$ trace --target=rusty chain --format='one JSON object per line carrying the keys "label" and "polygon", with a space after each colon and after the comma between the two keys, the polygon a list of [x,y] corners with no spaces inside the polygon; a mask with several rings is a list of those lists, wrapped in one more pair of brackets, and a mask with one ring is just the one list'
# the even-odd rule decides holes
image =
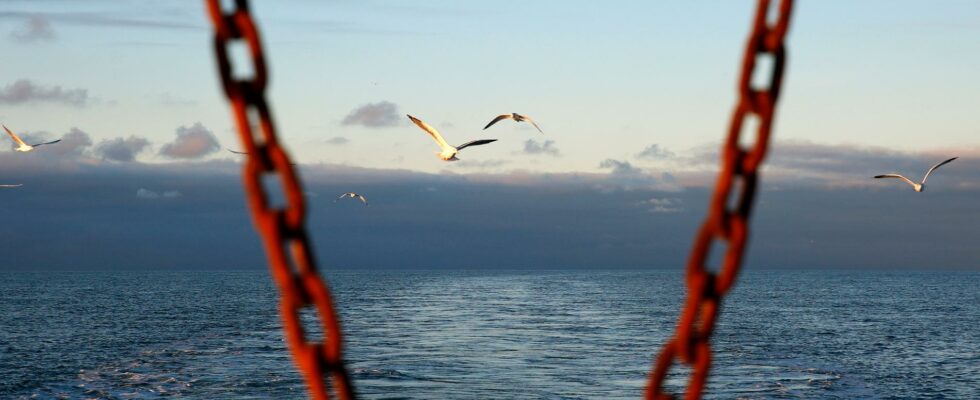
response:
{"label": "rusty chain", "polygon": [[[781,0],[775,25],[767,22],[770,0],[758,0],[753,26],[746,45],[739,84],[739,97],[721,154],[722,163],[708,215],[696,236],[686,268],[687,299],[678,320],[675,336],[664,345],[654,364],[645,395],[647,399],[669,399],[673,397],[663,391],[663,381],[676,359],[694,368],[686,392],[686,399],[697,399],[701,397],[711,364],[711,350],[709,342],[719,311],[721,301],[733,285],[741,265],[748,235],[748,223],[757,184],[758,172],[766,154],[786,56],[784,40],[788,28],[793,0]],[[773,65],[768,89],[754,89],[751,83],[757,59],[761,54],[773,57]],[[759,119],[754,147],[746,151],[739,143],[745,117],[753,115]],[[712,244],[717,240],[727,242],[726,252],[718,274],[712,273],[707,264]],[[728,203],[737,181],[740,189],[734,209],[729,208]]]}
{"label": "rusty chain", "polygon": [[[329,289],[318,273],[305,226],[305,209],[303,192],[288,155],[278,142],[265,92],[268,76],[258,29],[249,12],[247,0],[234,0],[234,10],[223,12],[221,0],[205,0],[214,30],[214,47],[222,86],[230,104],[241,141],[248,156],[244,166],[243,177],[254,223],[263,240],[271,272],[281,294],[280,307],[284,331],[295,362],[305,379],[311,396],[315,399],[327,399],[331,397],[323,374],[331,374],[333,393],[340,399],[354,398],[354,392],[342,358],[342,336],[339,319],[333,306]],[[242,39],[249,48],[254,76],[249,79],[235,79],[229,54],[231,43]],[[315,306],[324,338],[322,342],[309,342],[300,317],[300,310],[311,305]],[[286,206],[282,209],[274,208],[262,183],[263,176],[268,173],[277,175],[285,191]],[[254,132],[252,122],[257,122],[260,132]]]}

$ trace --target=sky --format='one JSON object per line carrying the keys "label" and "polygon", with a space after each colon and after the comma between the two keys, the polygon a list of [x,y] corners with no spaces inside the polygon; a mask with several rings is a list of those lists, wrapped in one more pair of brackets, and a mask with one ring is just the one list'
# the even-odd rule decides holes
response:
{"label": "sky", "polygon": [[[506,1],[492,3],[440,1],[252,1],[270,64],[269,96],[279,134],[299,166],[311,207],[309,224],[322,265],[329,267],[375,268],[681,267],[704,213],[717,165],[717,152],[734,104],[739,63],[754,3],[721,1],[675,4],[634,1]],[[63,140],[25,155],[0,144],[0,183],[23,183],[22,187],[0,191],[8,240],[0,248],[7,255],[0,269],[261,267],[264,259],[244,206],[240,184],[240,157],[224,149],[240,149],[216,75],[209,29],[202,1],[0,0],[0,121],[29,140]],[[748,265],[773,268],[861,268],[978,269],[980,226],[980,88],[980,9],[974,1],[822,1],[797,3],[788,39],[789,55],[770,154],[753,223]],[[404,116],[411,113],[438,128],[452,145],[483,138],[499,139],[493,144],[465,149],[454,164],[439,161],[435,144]],[[930,165],[952,156],[962,157],[930,178],[927,191],[919,194],[897,181],[875,181],[870,176],[894,171],[918,179]],[[533,117],[545,132],[508,120],[481,131],[494,116],[512,111]],[[348,189],[365,193],[372,207],[331,201]],[[242,47],[233,53],[243,65]]]}

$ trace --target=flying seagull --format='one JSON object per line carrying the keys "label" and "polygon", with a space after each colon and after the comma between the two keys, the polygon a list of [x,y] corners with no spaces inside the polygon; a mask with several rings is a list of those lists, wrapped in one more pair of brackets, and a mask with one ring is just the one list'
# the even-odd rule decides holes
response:
{"label": "flying seagull", "polygon": [[26,144],[23,140],[3,124],[3,127],[11,138],[19,145],[15,150],[19,152],[28,152],[39,146],[56,143],[61,141],[61,139],[55,140],[50,142],[42,143],[31,145]]}
{"label": "flying seagull", "polygon": [[341,195],[336,199],[334,200],[335,204],[338,201],[347,197],[357,199],[362,202],[365,206],[368,206],[368,202],[365,196],[362,195],[354,192],[346,192]]}
{"label": "flying seagull", "polygon": [[905,177],[901,175],[897,174],[890,174],[878,175],[873,178],[899,178],[911,185],[916,192],[920,192],[924,191],[925,187],[925,183],[929,175],[935,170],[941,166],[953,161],[959,157],[954,157],[939,163],[933,166],[929,169],[920,183],[916,183]]}
{"label": "flying seagull", "polygon": [[531,123],[539,132],[543,133],[539,126],[529,117],[516,113],[510,114],[503,114],[496,117],[483,128],[485,130],[499,121],[505,119],[512,119],[517,122],[521,122],[526,121]]}
{"label": "flying seagull", "polygon": [[456,156],[458,152],[467,147],[486,144],[496,141],[498,139],[484,139],[471,141],[457,147],[450,146],[436,129],[424,122],[410,115],[407,115],[409,119],[419,127],[427,132],[437,143],[441,147],[441,152],[437,154],[443,161],[455,161],[459,160]]}

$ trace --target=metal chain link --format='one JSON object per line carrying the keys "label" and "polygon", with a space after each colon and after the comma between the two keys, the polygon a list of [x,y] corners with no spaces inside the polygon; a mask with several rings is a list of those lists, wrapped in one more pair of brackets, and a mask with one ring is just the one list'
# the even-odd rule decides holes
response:
{"label": "metal chain link", "polygon": [[[711,364],[711,348],[709,342],[719,311],[721,301],[733,285],[741,266],[748,234],[748,223],[757,183],[758,171],[766,154],[786,56],[784,40],[788,28],[793,0],[780,0],[776,23],[770,26],[767,21],[770,5],[770,0],[758,0],[753,26],[746,45],[739,84],[739,97],[721,154],[722,163],[708,215],[696,236],[686,270],[687,300],[683,307],[674,337],[665,344],[654,364],[645,395],[647,399],[669,399],[674,398],[663,391],[663,381],[676,359],[693,367],[685,398],[696,399],[701,397]],[[758,55],[771,55],[774,61],[768,89],[753,89],[751,83]],[[754,147],[748,150],[741,147],[739,143],[744,121],[747,115],[755,115],[759,120]],[[726,252],[718,275],[711,272],[706,264],[714,241],[727,241]],[[728,203],[737,181],[739,189],[736,207],[730,210]]]}
{"label": "metal chain link", "polygon": [[[289,157],[278,141],[265,93],[268,76],[258,29],[249,13],[248,0],[235,0],[234,9],[227,12],[222,10],[221,0],[205,0],[214,29],[214,46],[222,86],[231,106],[240,138],[249,157],[244,164],[243,177],[254,223],[263,240],[271,272],[281,294],[280,307],[284,331],[295,362],[305,379],[311,396],[315,399],[330,399],[330,394],[323,374],[331,374],[333,393],[340,399],[351,399],[355,394],[342,358],[342,334],[339,321],[327,286],[318,274],[305,226],[305,209],[303,192]],[[231,43],[243,39],[250,52],[254,76],[249,79],[236,79],[233,75],[229,51]],[[318,313],[324,342],[309,342],[300,317],[300,310],[313,304]],[[286,206],[282,209],[274,208],[262,183],[263,174],[277,175],[285,191]],[[260,133],[253,132],[253,122],[257,122]]]}

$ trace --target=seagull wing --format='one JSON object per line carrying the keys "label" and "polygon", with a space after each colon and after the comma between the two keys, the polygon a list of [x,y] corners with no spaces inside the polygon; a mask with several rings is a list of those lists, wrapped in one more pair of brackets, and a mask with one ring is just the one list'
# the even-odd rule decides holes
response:
{"label": "seagull wing", "polygon": [[358,198],[366,207],[368,204],[367,198],[362,195],[357,195]]}
{"label": "seagull wing", "polygon": [[333,201],[336,202],[342,199],[343,199],[349,195],[351,194],[349,193],[343,193],[343,194],[338,197],[338,198]]}
{"label": "seagull wing", "polygon": [[529,122],[541,133],[543,133],[543,132],[539,126],[529,117],[525,116],[523,116],[524,119]]}
{"label": "seagull wing", "polygon": [[928,170],[923,179],[922,182],[924,184],[931,173],[935,170],[941,166],[953,161],[957,159],[959,157],[954,157],[949,159],[935,165]]}
{"label": "seagull wing", "polygon": [[226,149],[230,152],[236,154],[246,155],[249,153],[245,152],[237,151],[229,149]]}
{"label": "seagull wing", "polygon": [[7,128],[4,124],[3,127],[10,137],[17,143],[22,146],[28,146],[21,139],[21,138]]}
{"label": "seagull wing", "polygon": [[61,139],[57,139],[59,140],[56,140],[49,142],[42,143],[31,145],[32,147],[36,147],[44,145],[57,143],[61,141]]}
{"label": "seagull wing", "polygon": [[498,116],[491,121],[483,128],[484,130],[488,128],[501,120],[510,118],[514,117],[510,114],[504,114]]}
{"label": "seagull wing", "polygon": [[467,147],[487,144],[498,140],[496,139],[484,139],[482,140],[477,140],[471,141],[457,147],[457,150],[461,150]]}
{"label": "seagull wing", "polygon": [[900,178],[914,187],[917,184],[903,176],[898,174],[886,174],[882,175],[878,175],[873,178]]}
{"label": "seagull wing", "polygon": [[419,127],[427,132],[437,143],[440,147],[444,150],[451,147],[436,129],[424,122],[410,115],[407,115],[413,123],[414,123]]}

